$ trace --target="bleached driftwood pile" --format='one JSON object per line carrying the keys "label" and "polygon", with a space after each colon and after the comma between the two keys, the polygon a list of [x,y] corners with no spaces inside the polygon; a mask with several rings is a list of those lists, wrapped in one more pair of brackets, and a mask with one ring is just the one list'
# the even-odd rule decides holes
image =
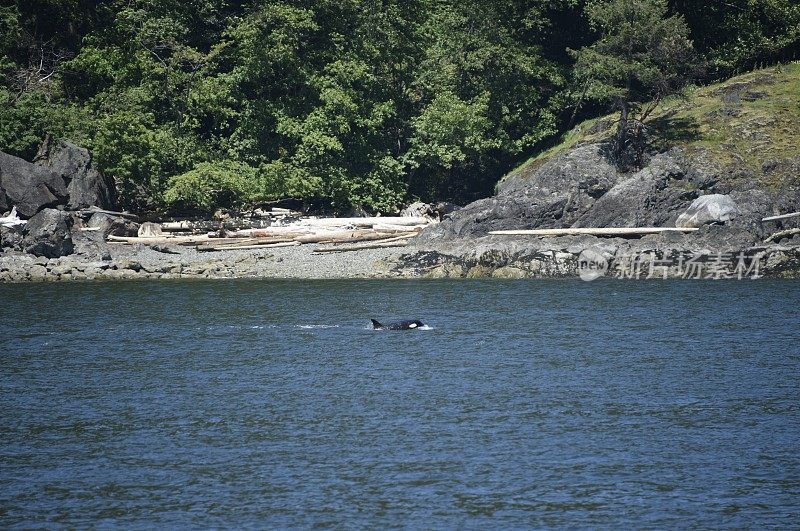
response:
{"label": "bleached driftwood pile", "polygon": [[148,236],[130,237],[109,236],[107,241],[114,242],[195,246],[198,251],[212,251],[254,249],[310,244],[331,244],[331,247],[317,248],[314,252],[336,252],[379,247],[400,246],[407,244],[409,238],[414,237],[431,221],[423,217],[367,217],[363,218],[301,218],[287,224],[250,228],[228,228],[224,222],[173,222],[160,224],[160,231],[154,231],[148,226]]}

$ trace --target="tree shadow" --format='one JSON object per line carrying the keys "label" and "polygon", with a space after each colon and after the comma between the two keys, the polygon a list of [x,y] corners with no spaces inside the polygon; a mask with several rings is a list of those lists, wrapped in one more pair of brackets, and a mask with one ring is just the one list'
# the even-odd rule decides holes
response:
{"label": "tree shadow", "polygon": [[699,140],[702,138],[698,121],[696,119],[683,117],[679,118],[675,117],[675,111],[668,114],[651,120],[647,125],[650,138],[650,142],[651,146],[659,151],[663,151],[668,149],[679,143],[686,143]]}

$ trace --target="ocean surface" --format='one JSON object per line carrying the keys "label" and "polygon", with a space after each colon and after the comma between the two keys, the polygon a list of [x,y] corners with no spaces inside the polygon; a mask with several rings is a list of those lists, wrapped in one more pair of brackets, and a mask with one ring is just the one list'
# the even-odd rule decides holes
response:
{"label": "ocean surface", "polygon": [[[0,528],[62,527],[139,528],[509,528],[798,528],[800,514],[800,281],[749,281],[288,281],[240,280],[0,285]],[[426,329],[400,332],[370,330],[370,320],[421,319]]]}

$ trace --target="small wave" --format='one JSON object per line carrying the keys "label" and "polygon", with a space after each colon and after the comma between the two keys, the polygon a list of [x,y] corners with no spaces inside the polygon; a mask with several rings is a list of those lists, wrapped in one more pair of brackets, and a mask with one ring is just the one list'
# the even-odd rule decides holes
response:
{"label": "small wave", "polygon": [[199,326],[195,328],[198,330],[216,331],[225,330],[244,330],[248,329],[253,330],[259,330],[269,328],[274,328],[277,326],[273,324],[268,324],[266,325],[215,325]]}
{"label": "small wave", "polygon": [[312,325],[297,325],[298,328],[305,329],[320,329],[339,328],[339,325],[330,325],[318,324],[314,324]]}

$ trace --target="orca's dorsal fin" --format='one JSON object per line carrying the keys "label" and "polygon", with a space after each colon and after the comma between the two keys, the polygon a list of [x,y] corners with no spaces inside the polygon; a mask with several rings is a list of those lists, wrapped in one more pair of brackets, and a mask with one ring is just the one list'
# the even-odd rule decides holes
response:
{"label": "orca's dorsal fin", "polygon": [[374,329],[383,328],[383,326],[381,323],[374,319],[371,319],[372,324]]}

